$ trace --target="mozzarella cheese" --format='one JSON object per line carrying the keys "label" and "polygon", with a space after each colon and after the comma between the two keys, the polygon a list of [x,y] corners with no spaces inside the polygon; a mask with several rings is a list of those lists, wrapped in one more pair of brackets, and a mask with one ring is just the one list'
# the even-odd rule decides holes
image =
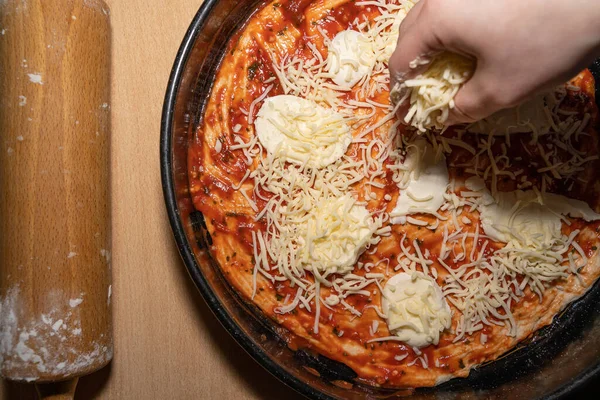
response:
{"label": "mozzarella cheese", "polygon": [[461,86],[469,80],[474,70],[474,62],[462,56],[447,52],[445,52],[430,60],[415,60],[412,64],[417,65],[429,64],[425,72],[413,79],[409,79],[392,89],[391,98],[398,102],[403,102],[409,99],[410,107],[404,121],[422,132],[432,129],[443,130],[450,110],[454,108],[454,98]]}
{"label": "mozzarella cheese", "polygon": [[332,80],[338,85],[344,88],[351,88],[368,75],[374,67],[377,60],[374,52],[372,43],[366,35],[357,31],[351,30],[345,30],[337,34],[330,43],[328,51],[328,71],[332,76]]}
{"label": "mozzarella cheese", "polygon": [[325,199],[319,202],[316,207],[312,209],[305,224],[297,230],[301,244],[298,253],[298,258],[305,268],[325,272],[344,274],[352,271],[358,258],[362,254],[373,235],[380,225],[373,221],[368,210],[364,206],[358,205],[351,195],[347,194],[337,198]]}
{"label": "mozzarella cheese", "polygon": [[397,274],[387,281],[383,291],[382,307],[387,319],[388,329],[402,341],[413,347],[421,348],[432,344],[436,345],[439,341],[440,333],[451,326],[451,311],[437,283],[430,278],[419,272],[415,272],[411,274],[405,273]]}
{"label": "mozzarella cheese", "polygon": [[287,95],[280,95],[266,99],[259,111],[255,123],[256,132],[260,142],[268,152],[282,158],[291,163],[304,164],[312,168],[322,168],[333,163],[343,156],[352,140],[352,136],[350,128],[342,115],[332,110],[321,106],[312,101],[295,96]]}
{"label": "mozzarella cheese", "polygon": [[568,198],[568,197],[551,193],[541,193],[534,191],[526,191],[498,192],[495,198],[491,196],[480,178],[474,177],[466,181],[467,188],[474,191],[482,191],[484,195],[479,199],[479,208],[482,226],[487,236],[497,241],[507,243],[514,241],[518,242],[521,246],[535,250],[548,249],[552,247],[557,239],[561,238],[562,216],[569,216],[575,218],[581,218],[587,221],[593,221],[600,220],[600,214],[595,213],[585,202]]}
{"label": "mozzarella cheese", "polygon": [[440,154],[437,160],[432,146],[426,140],[419,138],[407,147],[407,156],[405,162],[407,181],[400,183],[400,193],[395,207],[390,214],[393,223],[405,223],[407,215],[419,213],[435,214],[445,201],[445,195],[449,181],[449,177],[445,157]]}

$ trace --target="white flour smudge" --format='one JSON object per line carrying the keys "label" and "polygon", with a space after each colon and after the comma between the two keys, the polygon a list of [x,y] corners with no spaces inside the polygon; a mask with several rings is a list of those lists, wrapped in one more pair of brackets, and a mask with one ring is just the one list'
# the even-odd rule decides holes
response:
{"label": "white flour smudge", "polygon": [[[25,319],[23,306],[18,286],[9,289],[0,296],[0,366],[6,370],[31,370],[32,365],[40,374],[66,375],[78,372],[92,364],[99,365],[106,364],[112,357],[112,347],[107,343],[95,342],[88,346],[88,351],[81,354],[77,353],[73,343],[79,342],[82,331],[78,312],[75,307],[82,303],[83,292],[78,299],[72,299],[62,307],[50,309],[37,317]],[[26,376],[22,376],[17,379],[33,382],[41,378],[34,372],[29,372]]]}
{"label": "white flour smudge", "polygon": [[28,73],[27,75],[31,83],[43,85],[42,77],[40,73]]}
{"label": "white flour smudge", "polygon": [[71,299],[69,300],[69,304],[71,308],[74,308],[81,304],[83,301],[83,299],[81,297],[76,299]]}
{"label": "white flour smudge", "polygon": [[52,329],[56,332],[61,328],[63,324],[63,320],[62,319],[58,319],[52,326]]}

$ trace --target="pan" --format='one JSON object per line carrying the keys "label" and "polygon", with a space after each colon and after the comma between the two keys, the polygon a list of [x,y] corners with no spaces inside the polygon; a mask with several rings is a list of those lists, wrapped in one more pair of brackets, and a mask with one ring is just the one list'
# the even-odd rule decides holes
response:
{"label": "pan", "polygon": [[[177,54],[168,84],[162,115],[160,146],[160,160],[163,190],[168,214],[177,246],[189,274],[218,320],[233,337],[256,361],[284,383],[309,398],[326,399],[399,398],[409,396],[416,399],[507,399],[556,399],[577,395],[595,383],[600,375],[600,285],[596,284],[585,296],[570,306],[548,326],[498,360],[474,369],[468,378],[452,380],[437,387],[396,391],[362,385],[354,382],[355,374],[347,366],[303,350],[291,351],[281,340],[276,326],[264,318],[256,308],[242,300],[226,281],[206,249],[212,244],[202,214],[194,209],[188,186],[187,146],[200,122],[213,84],[213,80],[229,39],[260,6],[262,0],[205,0],[192,22]],[[590,67],[596,79],[600,79],[600,59]]]}

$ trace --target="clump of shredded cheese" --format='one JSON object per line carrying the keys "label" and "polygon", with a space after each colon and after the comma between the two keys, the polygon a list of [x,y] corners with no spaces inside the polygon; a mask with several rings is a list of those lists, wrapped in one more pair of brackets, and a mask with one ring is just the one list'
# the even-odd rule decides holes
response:
{"label": "clump of shredded cheese", "polygon": [[352,140],[352,135],[349,127],[343,115],[319,105],[312,101],[289,95],[282,95],[267,98],[260,109],[255,122],[256,132],[261,143],[266,150],[279,156],[292,163],[305,164],[313,168],[319,168],[329,165],[344,155]]}
{"label": "clump of shredded cheese", "polygon": [[[467,187],[475,193],[479,193],[476,202],[485,234],[491,239],[508,244],[503,248],[496,251],[491,261],[505,263],[508,268],[524,277],[519,286],[520,291],[528,284],[541,298],[546,285],[556,279],[567,277],[569,273],[577,273],[578,266],[572,253],[567,253],[572,245],[576,251],[578,246],[574,240],[579,231],[568,235],[562,234],[562,223],[571,224],[565,217],[569,216],[589,221],[600,220],[600,215],[594,212],[586,203],[551,193],[541,193],[535,190],[529,191],[499,192],[496,198],[491,197],[483,182],[477,178],[470,178],[467,182]],[[577,259],[588,261],[583,251],[577,251]]]}
{"label": "clump of shredded cheese", "polygon": [[255,181],[255,193],[262,189],[272,194],[266,205],[258,214],[257,219],[266,217],[267,227],[265,246],[265,253],[257,267],[269,271],[274,268],[284,277],[302,286],[300,279],[306,276],[306,271],[312,272],[315,277],[323,282],[328,275],[336,273],[346,273],[352,270],[357,257],[368,245],[377,243],[379,239],[373,236],[382,225],[381,217],[373,218],[365,208],[357,204],[355,199],[347,193],[352,185],[362,180],[363,176],[355,168],[358,164],[345,157],[330,166],[317,170],[288,164],[282,159],[271,155],[260,160],[259,167],[249,175]]}
{"label": "clump of shredded cheese", "polygon": [[436,214],[444,202],[444,195],[449,182],[446,160],[443,154],[436,155],[431,145],[424,139],[420,137],[405,145],[407,156],[400,168],[404,171],[403,177],[398,185],[401,191],[395,207],[390,214],[393,223],[405,223],[407,215],[416,214]]}
{"label": "clump of shredded cheese", "polygon": [[380,221],[374,221],[365,207],[356,204],[356,200],[351,195],[346,194],[341,196],[322,200],[310,212],[308,218],[296,229],[301,245],[298,257],[304,267],[313,271],[342,274],[352,271],[359,256],[370,242],[373,235],[380,227]]}
{"label": "clump of shredded cheese", "polygon": [[358,83],[365,80],[371,72],[377,62],[371,42],[367,36],[357,31],[351,30],[344,30],[337,34],[330,43],[328,50],[327,68],[329,73],[333,75],[332,79],[334,83],[349,90]]}
{"label": "clump of shredded cheese", "polygon": [[402,97],[397,102],[402,103],[408,99],[410,107],[404,121],[422,132],[433,129],[440,130],[444,129],[450,110],[454,108],[454,98],[461,86],[469,80],[474,70],[474,61],[448,51],[433,57],[425,71],[413,79],[406,80],[393,90],[392,98]]}
{"label": "clump of shredded cheese", "polygon": [[411,346],[419,348],[439,343],[440,332],[450,328],[451,322],[451,311],[442,294],[441,290],[434,280],[418,271],[411,274],[405,273],[397,274],[387,281],[383,293],[382,308],[386,314],[388,327],[399,339]]}

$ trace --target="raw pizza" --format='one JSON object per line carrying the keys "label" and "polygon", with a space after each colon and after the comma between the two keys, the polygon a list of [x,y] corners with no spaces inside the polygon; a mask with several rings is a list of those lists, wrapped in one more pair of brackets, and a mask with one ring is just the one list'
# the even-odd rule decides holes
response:
{"label": "raw pizza", "polygon": [[389,387],[434,386],[455,377],[466,377],[472,367],[496,359],[546,324],[571,302],[583,295],[600,275],[597,251],[600,222],[596,171],[600,171],[593,76],[587,70],[565,85],[475,124],[447,129],[444,133],[411,129],[398,120],[391,102],[387,63],[396,43],[399,26],[414,2],[406,0],[277,0],[258,9],[231,40],[217,74],[203,118],[190,146],[188,161],[191,191],[196,209],[203,213],[212,242],[210,252],[232,287],[276,324],[291,349],[307,349],[350,366],[361,383]]}

